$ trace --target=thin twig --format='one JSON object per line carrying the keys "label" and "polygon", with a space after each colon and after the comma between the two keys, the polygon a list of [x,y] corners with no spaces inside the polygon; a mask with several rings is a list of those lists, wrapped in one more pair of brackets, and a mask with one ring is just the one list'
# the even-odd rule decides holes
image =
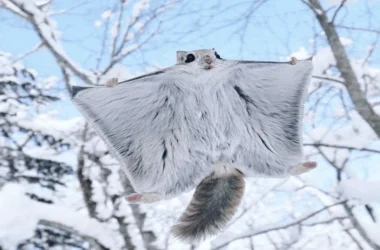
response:
{"label": "thin twig", "polygon": [[342,80],[341,80],[329,77],[324,76],[320,76],[315,75],[311,76],[316,79],[325,80],[334,82],[339,83],[344,85],[346,83]]}
{"label": "thin twig", "polygon": [[320,143],[305,143],[302,145],[306,146],[321,147],[325,147],[341,149],[353,150],[360,151],[375,153],[380,153],[380,150],[371,149],[365,148],[357,148],[349,146],[340,145],[336,145]]}
{"label": "thin twig", "polygon": [[36,52],[41,48],[42,48],[44,44],[45,43],[41,42],[29,51],[23,54],[16,58],[12,61],[11,62],[12,64],[17,62],[32,54]]}
{"label": "thin twig", "polygon": [[339,6],[333,15],[332,20],[330,22],[332,25],[334,22],[334,21],[342,7],[343,7],[347,0],[343,0],[343,2],[342,0]]}
{"label": "thin twig", "polygon": [[351,27],[343,25],[334,25],[335,27],[345,29],[359,31],[374,33],[375,33],[380,35],[380,30],[371,29],[367,28],[355,27]]}
{"label": "thin twig", "polygon": [[241,236],[234,237],[234,238],[212,249],[212,250],[216,250],[221,249],[229,244],[234,241],[243,239],[268,233],[272,231],[275,231],[288,228],[302,223],[302,222],[307,220],[326,210],[327,210],[332,207],[344,204],[347,201],[345,200],[324,207],[300,219],[293,222],[278,226],[274,226],[263,229],[252,233],[244,234]]}

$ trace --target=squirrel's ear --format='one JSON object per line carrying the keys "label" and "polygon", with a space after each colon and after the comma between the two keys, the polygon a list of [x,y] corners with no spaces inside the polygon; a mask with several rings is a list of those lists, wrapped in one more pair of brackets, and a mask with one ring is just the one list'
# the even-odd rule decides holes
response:
{"label": "squirrel's ear", "polygon": [[178,51],[176,52],[177,64],[179,63],[183,63],[185,61],[185,57],[187,53],[186,51]]}

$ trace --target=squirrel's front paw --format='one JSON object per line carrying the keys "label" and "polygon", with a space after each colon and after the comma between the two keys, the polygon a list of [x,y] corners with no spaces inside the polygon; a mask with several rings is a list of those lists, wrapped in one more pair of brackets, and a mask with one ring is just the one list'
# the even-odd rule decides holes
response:
{"label": "squirrel's front paw", "polygon": [[106,87],[113,87],[118,84],[118,78],[113,78],[109,80],[106,82]]}

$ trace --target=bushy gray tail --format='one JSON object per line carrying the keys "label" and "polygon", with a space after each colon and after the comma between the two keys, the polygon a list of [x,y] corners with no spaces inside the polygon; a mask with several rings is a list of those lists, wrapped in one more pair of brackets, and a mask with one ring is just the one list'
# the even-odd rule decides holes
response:
{"label": "bushy gray tail", "polygon": [[[233,216],[235,214],[243,196],[245,183],[243,175],[235,169],[230,169],[226,172],[217,171],[202,181],[197,187],[191,201],[186,210],[180,218],[177,224],[172,228],[172,232],[175,237],[187,242],[196,242],[205,240],[207,236],[213,236],[225,227],[227,223]],[[222,167],[226,170],[227,170],[227,167]]]}

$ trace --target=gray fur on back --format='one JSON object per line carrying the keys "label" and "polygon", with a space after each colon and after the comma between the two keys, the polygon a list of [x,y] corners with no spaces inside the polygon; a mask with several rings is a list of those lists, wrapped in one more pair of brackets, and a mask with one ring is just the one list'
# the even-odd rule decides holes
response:
{"label": "gray fur on back", "polygon": [[[201,241],[208,237],[216,234],[225,227],[227,223],[235,214],[243,196],[245,184],[243,175],[232,168],[228,174],[219,177],[217,173],[214,173],[203,180],[197,187],[191,201],[186,210],[179,219],[177,224],[171,230],[174,235],[175,236],[187,242],[192,243]],[[220,166],[226,168],[226,166]]]}
{"label": "gray fur on back", "polygon": [[286,176],[289,169],[302,161],[301,128],[303,105],[311,75],[312,65],[311,60],[299,61],[296,66],[285,63],[248,63],[230,60],[214,59],[214,67],[210,70],[202,70],[195,61],[192,65],[178,65],[136,80],[119,84],[112,88],[98,87],[82,90],[73,95],[73,101],[82,113],[104,139],[113,153],[120,161],[126,174],[137,192],[151,192],[160,193],[170,197],[192,189],[213,172],[213,166],[223,164],[235,167],[246,176],[270,176],[275,177]]}

